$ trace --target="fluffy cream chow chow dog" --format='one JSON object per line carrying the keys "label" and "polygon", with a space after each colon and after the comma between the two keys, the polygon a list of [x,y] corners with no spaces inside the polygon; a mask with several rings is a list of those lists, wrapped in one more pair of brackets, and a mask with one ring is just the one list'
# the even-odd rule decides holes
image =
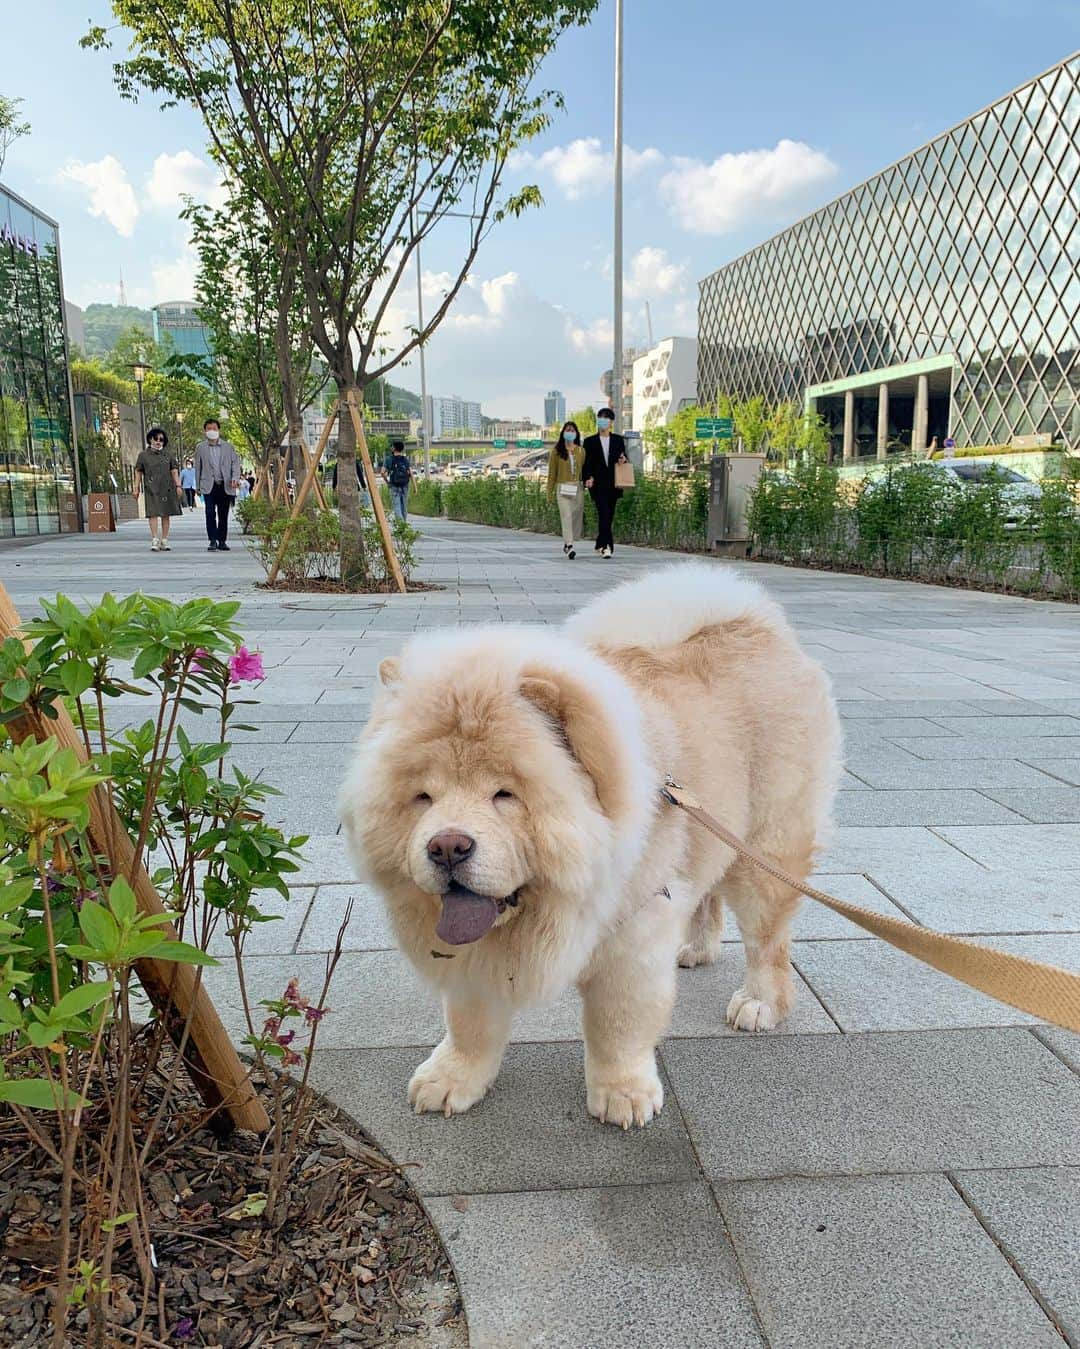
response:
{"label": "fluffy cream chow chow dog", "polygon": [[496,1079],[516,1009],[555,997],[574,982],[583,1000],[587,1108],[596,1118],[625,1127],[647,1123],[663,1106],[655,1050],[667,1027],[676,992],[676,967],[711,962],[720,953],[723,906],[732,908],[745,947],[746,975],[727,1007],[728,1022],[746,1031],[771,1029],[787,1012],[793,997],[788,928],[800,896],[741,860],[659,795],[669,773],[742,838],[799,879],[807,877],[828,823],[839,763],[838,724],[826,677],[800,647],[781,611],[757,585],[718,564],[691,561],[628,583],[591,602],[560,630],[502,626],[420,634],[380,667],[381,687],[339,802],[359,873],[381,891],[403,952],[442,993],[447,1035],[411,1078],[407,1094],[416,1111],[464,1112],[481,1099]]}

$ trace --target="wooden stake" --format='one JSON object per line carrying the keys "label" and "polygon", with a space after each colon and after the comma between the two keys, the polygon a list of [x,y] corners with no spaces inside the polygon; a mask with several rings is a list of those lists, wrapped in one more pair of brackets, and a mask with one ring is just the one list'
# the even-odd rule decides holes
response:
{"label": "wooden stake", "polygon": [[292,507],[289,520],[285,529],[277,555],[267,577],[267,586],[272,585],[275,581],[288,544],[298,518],[316,475],[318,467],[327,444],[339,401],[335,399],[327,417],[314,454]]}
{"label": "wooden stake", "polygon": [[307,473],[313,474],[313,487],[320,507],[324,510],[329,509],[322,485],[314,466],[312,456],[302,437],[299,442],[304,459]]}
{"label": "wooden stake", "polygon": [[[145,959],[135,962],[136,977],[177,1045],[190,1014],[190,1027],[184,1051],[184,1062],[195,1086],[208,1108],[221,1109],[236,1127],[266,1133],[271,1123],[227,1034],[196,967],[179,963]],[[128,879],[141,912],[148,915],[167,912],[143,864],[133,871],[134,848],[104,785],[98,785],[89,796],[89,839],[96,852],[108,858],[110,876]],[[72,749],[82,763],[87,761],[84,742],[61,701],[56,703],[56,721],[31,712],[5,724],[16,743],[32,735],[39,741],[55,736],[61,747]],[[4,586],[0,582],[0,641],[23,636],[21,620]],[[166,939],[178,937],[172,924],[155,929]]]}
{"label": "wooden stake", "polygon": [[392,537],[381,497],[378,480],[374,473],[354,389],[350,389],[345,396],[353,425],[358,449],[362,457],[365,477],[379,529],[387,565],[400,593],[406,593],[406,584],[393,545]]}

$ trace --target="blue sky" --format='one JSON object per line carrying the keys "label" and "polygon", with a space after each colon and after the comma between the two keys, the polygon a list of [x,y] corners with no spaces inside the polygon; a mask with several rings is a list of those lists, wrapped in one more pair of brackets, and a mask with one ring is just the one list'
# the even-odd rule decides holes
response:
{"label": "blue sky", "polygon": [[[905,6],[870,6],[863,0],[780,0],[749,6],[721,5],[718,0],[625,1],[625,137],[628,148],[625,218],[626,340],[645,339],[644,301],[650,301],[655,337],[696,332],[696,282],[715,268],[1080,47],[1080,0],[910,0]],[[611,150],[613,0],[604,0],[591,27],[570,33],[547,61],[542,83],[563,90],[567,107],[515,168],[514,181],[540,183],[546,207],[495,231],[479,257],[470,286],[429,347],[429,389],[479,399],[489,415],[540,417],[544,391],[561,387],[572,406],[598,398],[598,374],[611,362]],[[74,302],[116,301],[121,267],[130,301],[145,305],[190,295],[192,261],[176,211],[179,190],[212,191],[200,122],[191,111],[122,102],[112,86],[109,58],[77,47],[88,18],[109,21],[103,0],[37,0],[4,16],[0,92],[21,97],[34,133],[9,151],[3,181],[61,222],[65,281]],[[448,222],[423,257],[429,304],[455,266],[462,222]],[[399,320],[405,322],[416,299],[411,291],[400,294]],[[396,381],[417,388],[418,372],[406,366]]]}

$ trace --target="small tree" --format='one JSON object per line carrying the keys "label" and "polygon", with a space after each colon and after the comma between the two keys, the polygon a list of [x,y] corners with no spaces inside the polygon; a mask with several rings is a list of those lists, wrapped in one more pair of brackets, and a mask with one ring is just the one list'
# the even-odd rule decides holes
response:
{"label": "small tree", "polygon": [[[275,245],[295,252],[315,344],[326,361],[346,411],[362,400],[364,388],[407,358],[440,325],[472,268],[482,240],[494,223],[540,202],[539,190],[530,185],[500,200],[503,174],[513,150],[545,129],[560,97],[531,87],[539,65],[565,28],[588,21],[599,0],[271,0],[113,0],[114,15],[131,31],[133,55],[115,68],[120,89],[131,97],[143,88],[195,106],[206,124],[213,155],[225,171],[259,201],[274,231]],[[417,248],[449,213],[464,214],[469,236],[446,290],[422,330],[410,325],[403,335],[388,332],[389,311]],[[363,532],[356,479],[354,423],[345,411],[338,438],[342,581],[357,584],[365,571]],[[107,46],[107,31],[99,26],[83,40],[92,46]]]}
{"label": "small tree", "polygon": [[257,199],[235,187],[226,205],[219,209],[190,204],[183,214],[191,223],[194,243],[200,259],[195,288],[200,316],[210,332],[215,355],[216,381],[234,424],[240,427],[260,468],[277,455],[284,436],[288,435],[290,467],[301,472],[302,415],[320,393],[326,378],[313,359],[313,345],[301,288],[297,284],[298,266],[294,252],[281,253],[274,245],[273,232]]}
{"label": "small tree", "polygon": [[592,406],[587,406],[569,414],[567,420],[576,424],[582,437],[596,433],[597,429],[596,412]]}
{"label": "small tree", "polygon": [[14,141],[28,134],[31,129],[30,122],[21,120],[19,111],[23,100],[18,98],[10,98],[0,94],[0,171],[2,173],[7,152]]}

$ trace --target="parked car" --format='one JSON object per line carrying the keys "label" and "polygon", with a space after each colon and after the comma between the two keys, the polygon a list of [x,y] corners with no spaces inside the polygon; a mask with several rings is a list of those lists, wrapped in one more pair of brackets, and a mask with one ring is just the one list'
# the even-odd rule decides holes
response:
{"label": "parked car", "polygon": [[[996,457],[972,457],[929,461],[900,467],[896,472],[932,471],[951,485],[962,490],[996,481],[1001,483],[1003,497],[1007,508],[1006,527],[1014,529],[1027,522],[1031,512],[1041,497],[1040,485],[1000,463]],[[885,480],[881,476],[870,480],[864,490],[868,492],[881,490]]]}

